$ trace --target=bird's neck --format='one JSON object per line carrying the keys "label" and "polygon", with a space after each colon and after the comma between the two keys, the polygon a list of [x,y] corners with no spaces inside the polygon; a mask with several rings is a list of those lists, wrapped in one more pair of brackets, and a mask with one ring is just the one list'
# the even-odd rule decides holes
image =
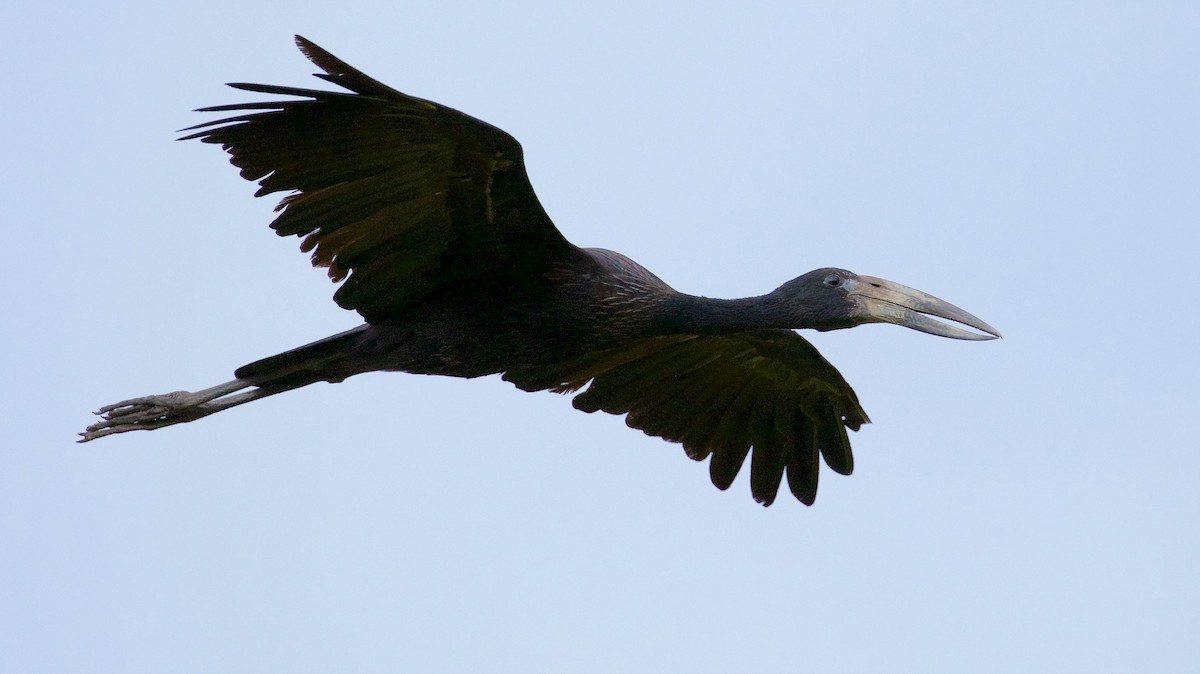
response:
{"label": "bird's neck", "polygon": [[792,328],[803,327],[803,320],[774,293],[766,295],[736,299],[720,299],[678,294],[666,298],[658,308],[656,319],[653,323],[654,331],[664,334],[726,334],[766,328]]}

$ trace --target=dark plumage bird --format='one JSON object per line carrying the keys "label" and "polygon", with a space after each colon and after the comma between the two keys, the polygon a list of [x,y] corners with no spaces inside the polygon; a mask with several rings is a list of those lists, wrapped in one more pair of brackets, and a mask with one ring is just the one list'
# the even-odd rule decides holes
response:
{"label": "dark plumage bird", "polygon": [[[272,227],[279,235],[303,237],[301,248],[340,285],[333,298],[341,307],[359,312],[366,322],[357,328],[238,368],[233,381],[207,389],[138,398],[103,407],[82,441],[128,431],[153,429],[197,419],[247,402],[320,381],[339,382],[355,374],[380,370],[467,377],[497,374],[526,391],[582,392],[573,399],[577,409],[627,415],[627,425],[681,444],[694,461],[709,458],[712,483],[726,490],[750,454],[750,486],[756,501],[772,504],[784,479],[796,499],[811,505],[817,490],[819,455],[834,472],[850,474],[854,465],[846,429],[858,430],[868,419],[849,384],[795,329],[836,330],[870,322],[889,322],[941,336],[977,340],[999,337],[998,332],[971,314],[931,296],[891,282],[832,268],[813,270],[760,297],[726,300],[680,294],[639,264],[611,250],[576,248],[557,230],[533,193],[518,142],[500,129],[452,109],[390,89],[298,35],[298,48],[325,73],[315,75],[351,93],[254,84],[232,84],[236,89],[294,97],[289,100],[203,108],[236,115],[190,128],[187,137],[223,146],[246,180],[259,181],[258,196],[285,191]],[[930,317],[958,322],[983,332],[967,331]]]}

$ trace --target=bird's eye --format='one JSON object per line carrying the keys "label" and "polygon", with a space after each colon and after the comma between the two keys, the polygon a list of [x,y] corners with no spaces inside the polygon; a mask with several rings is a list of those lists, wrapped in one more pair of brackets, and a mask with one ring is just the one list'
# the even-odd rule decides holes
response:
{"label": "bird's eye", "polygon": [[824,282],[827,286],[832,287],[836,287],[840,285],[842,281],[841,277],[835,274],[830,274],[825,277]]}

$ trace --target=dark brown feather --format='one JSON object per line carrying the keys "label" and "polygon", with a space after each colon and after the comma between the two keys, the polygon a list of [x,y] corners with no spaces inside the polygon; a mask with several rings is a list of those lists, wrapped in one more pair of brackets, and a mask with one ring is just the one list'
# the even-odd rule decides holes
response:
{"label": "dark brown feather", "polygon": [[317,76],[355,94],[242,83],[233,86],[255,92],[303,97],[298,100],[216,106],[205,110],[249,112],[192,127],[186,137],[222,145],[246,179],[259,181],[258,195],[286,191],[272,226],[280,235],[304,236],[303,249],[312,252],[314,265],[327,267],[334,281],[346,281],[334,296],[339,305],[357,311],[373,324],[401,313],[444,288],[475,280],[487,282],[499,275],[536,279],[557,264],[572,264],[581,254],[552,226],[528,182],[520,146],[509,134],[456,110],[401,93],[356,70],[307,40],[296,38],[303,52],[326,73]]}
{"label": "dark brown feather", "polygon": [[790,489],[799,498],[810,504],[815,496],[818,451],[824,455],[831,468],[846,475],[852,470],[852,456],[844,427],[856,428],[868,421],[854,393],[837,371],[804,338],[788,330],[759,330],[725,335],[639,340],[628,346],[543,371],[511,370],[504,377],[524,389],[576,390],[589,379],[591,384],[573,400],[578,410],[628,414],[627,423],[652,435],[683,442],[691,458],[709,457],[712,482],[724,490],[731,485],[751,449],[751,490],[756,499],[765,504],[773,502],[786,470]]}

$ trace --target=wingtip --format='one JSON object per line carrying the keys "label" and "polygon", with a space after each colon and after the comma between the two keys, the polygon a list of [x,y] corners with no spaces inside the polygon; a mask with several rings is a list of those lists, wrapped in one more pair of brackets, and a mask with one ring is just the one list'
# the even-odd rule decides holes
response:
{"label": "wingtip", "polygon": [[[312,41],[299,34],[295,34],[294,39],[295,45],[304,56],[309,60],[315,62],[324,54],[328,53],[318,45]],[[319,62],[317,65],[320,66]]]}

